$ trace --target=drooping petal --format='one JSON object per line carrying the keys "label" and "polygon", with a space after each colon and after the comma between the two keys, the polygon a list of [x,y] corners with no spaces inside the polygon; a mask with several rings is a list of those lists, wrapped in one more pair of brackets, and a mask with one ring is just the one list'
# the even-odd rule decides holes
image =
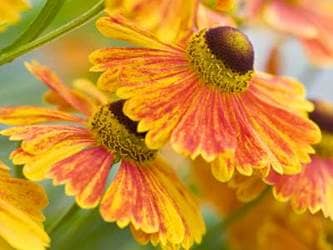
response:
{"label": "drooping petal", "polygon": [[69,157],[86,148],[96,146],[96,142],[92,137],[88,130],[81,128],[68,126],[54,125],[36,125],[32,126],[26,126],[10,128],[2,131],[1,134],[8,136],[13,140],[22,140],[22,146],[10,154],[14,164],[24,165],[23,171],[26,177],[33,180],[41,180],[47,177],[47,173],[54,164],[64,159]]}
{"label": "drooping petal", "polygon": [[62,97],[64,101],[70,105],[77,110],[87,115],[91,114],[93,111],[93,107],[91,107],[90,103],[85,100],[81,98],[77,95],[59,79],[57,75],[48,68],[34,61],[33,62],[25,64],[27,68],[35,77],[43,82],[52,90]]}
{"label": "drooping petal", "polygon": [[183,247],[187,250],[194,242],[199,243],[205,230],[204,224],[199,212],[198,207],[192,196],[186,190],[170,167],[169,167],[160,159],[140,165],[129,161],[122,161],[120,168],[113,182],[103,198],[101,205],[101,214],[106,221],[116,221],[121,228],[131,224],[133,232],[139,241],[143,243],[150,241],[154,244],[160,243],[162,247],[169,245]]}
{"label": "drooping petal", "polygon": [[26,250],[36,249],[37,250],[44,250],[49,244],[50,240],[43,228],[42,223],[45,220],[41,210],[47,206],[48,201],[44,190],[38,185],[22,179],[11,178],[7,169],[0,163],[1,172],[0,177],[0,224],[1,222],[0,233],[1,242],[0,246],[8,245],[2,241],[5,240],[13,249]]}
{"label": "drooping petal", "polygon": [[21,147],[25,152],[30,154],[37,155],[46,152],[57,144],[64,142],[65,140],[85,142],[93,144],[94,140],[88,130],[83,128],[73,126],[51,125],[32,125],[26,126],[14,127],[10,128],[0,131],[0,135],[9,136],[10,140],[23,141]]}
{"label": "drooping petal", "polygon": [[103,194],[107,178],[113,162],[113,155],[108,151],[101,147],[96,147],[92,148],[89,148],[76,153],[69,157],[56,163],[50,170],[49,176],[53,179],[54,184],[58,185],[61,184],[66,184],[66,195],[74,195],[79,206],[86,208],[91,208],[96,206],[99,202]]}
{"label": "drooping petal", "polygon": [[80,118],[67,113],[51,109],[34,106],[20,106],[16,107],[0,107],[0,123],[7,125],[26,125],[46,122],[59,121],[78,122],[80,123],[84,121]]}
{"label": "drooping petal", "polygon": [[280,175],[273,172],[267,177],[267,182],[274,186],[274,193],[277,199],[281,201],[290,200],[293,208],[297,211],[302,212],[307,209],[311,211],[311,213],[315,213],[321,210],[325,216],[333,219],[333,189],[332,191],[333,183],[333,159],[323,159],[317,156],[313,156],[310,164],[306,165],[302,173],[295,175],[288,176],[284,175]]}

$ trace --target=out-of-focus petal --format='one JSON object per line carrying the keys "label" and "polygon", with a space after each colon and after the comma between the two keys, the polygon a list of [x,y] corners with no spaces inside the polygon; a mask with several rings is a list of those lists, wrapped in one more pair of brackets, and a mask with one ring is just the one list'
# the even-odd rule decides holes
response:
{"label": "out-of-focus petal", "polygon": [[21,13],[22,12],[28,9],[29,9],[30,5],[28,0],[3,0],[1,1],[0,10],[0,32],[3,32],[8,26],[13,24],[19,21]]}
{"label": "out-of-focus petal", "polygon": [[99,31],[103,34],[108,37],[112,37],[114,39],[118,39],[122,40],[142,46],[156,49],[171,48],[176,50],[178,48],[166,44],[160,41],[153,35],[150,32],[140,29],[135,25],[121,16],[107,16],[99,19],[96,24]]}
{"label": "out-of-focus petal", "polygon": [[[0,230],[1,246],[7,245],[4,249],[35,250],[44,250],[49,244],[50,240],[43,228],[42,223],[45,220],[41,210],[46,207],[48,203],[46,195],[43,189],[36,184],[22,179],[18,179],[10,177],[3,164],[0,163],[1,172],[0,177],[0,187],[1,191],[0,196],[0,220],[1,226]],[[6,241],[11,247],[8,246],[4,241]]]}

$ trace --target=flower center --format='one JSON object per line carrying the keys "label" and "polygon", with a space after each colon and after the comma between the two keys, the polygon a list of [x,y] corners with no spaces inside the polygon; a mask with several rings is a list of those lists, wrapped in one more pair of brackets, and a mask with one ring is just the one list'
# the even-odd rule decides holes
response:
{"label": "flower center", "polygon": [[207,84],[216,87],[225,92],[230,92],[232,93],[246,91],[253,74],[254,54],[253,47],[247,36],[237,29],[225,26],[209,29],[205,29],[193,35],[187,49],[188,58],[195,71],[199,74],[201,79]]}
{"label": "flower center", "polygon": [[137,132],[137,123],[129,119],[122,111],[124,103],[124,101],[122,100],[101,107],[92,117],[89,124],[91,130],[94,134],[98,142],[110,150],[116,153],[118,157],[134,160],[138,162],[142,162],[154,159],[157,151],[149,149],[145,144],[144,139],[146,133],[141,133]]}
{"label": "flower center", "polygon": [[327,158],[332,158],[333,156],[333,134],[328,133],[326,132],[322,132],[322,138],[321,142],[317,145],[314,146],[315,150],[316,150],[316,154],[322,157]]}
{"label": "flower center", "polygon": [[322,131],[322,138],[321,142],[317,145],[315,145],[316,153],[316,154],[321,156],[324,157],[333,157],[333,104],[330,103],[325,101],[321,101],[313,100],[314,106],[315,104],[315,108],[314,112],[310,113],[310,118],[315,122],[316,122]]}

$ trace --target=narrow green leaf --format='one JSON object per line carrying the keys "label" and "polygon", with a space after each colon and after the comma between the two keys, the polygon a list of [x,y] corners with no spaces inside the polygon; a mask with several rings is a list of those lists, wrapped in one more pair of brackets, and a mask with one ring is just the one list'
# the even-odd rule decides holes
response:
{"label": "narrow green leaf", "polygon": [[55,39],[67,33],[76,29],[90,21],[92,19],[98,16],[104,9],[104,0],[100,0],[97,4],[78,17],[66,24],[44,35],[37,39],[6,52],[0,54],[0,65],[8,63],[12,61],[18,57]]}
{"label": "narrow green leaf", "polygon": [[57,15],[59,11],[65,2],[65,0],[47,0],[46,4],[44,6],[37,17],[35,19],[23,33],[10,45],[2,50],[2,53],[9,51],[23,44],[30,42],[35,39],[47,28]]}

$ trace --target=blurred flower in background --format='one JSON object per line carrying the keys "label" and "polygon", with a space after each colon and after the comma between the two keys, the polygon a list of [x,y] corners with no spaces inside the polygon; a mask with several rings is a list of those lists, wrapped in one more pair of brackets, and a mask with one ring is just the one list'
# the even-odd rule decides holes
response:
{"label": "blurred flower in background", "polygon": [[0,222],[1,226],[0,235],[0,248],[3,250],[12,250],[16,249],[21,250],[44,250],[49,246],[50,240],[47,234],[44,230],[43,225],[44,217],[41,210],[46,207],[48,203],[47,197],[42,187],[29,181],[11,177],[9,172],[9,168],[0,161]]}
{"label": "blurred flower in background", "polygon": [[2,32],[10,25],[14,24],[20,20],[21,12],[25,11],[25,10],[29,9],[30,5],[28,1],[29,0],[2,0],[0,4],[0,32]]}
{"label": "blurred flower in background", "polygon": [[253,20],[258,19],[263,21],[270,26],[278,31],[296,38],[302,45],[311,62],[318,66],[333,66],[333,3],[329,0],[323,0],[314,2],[310,0],[274,0],[270,1],[262,0],[250,0],[245,2],[247,17]]}

